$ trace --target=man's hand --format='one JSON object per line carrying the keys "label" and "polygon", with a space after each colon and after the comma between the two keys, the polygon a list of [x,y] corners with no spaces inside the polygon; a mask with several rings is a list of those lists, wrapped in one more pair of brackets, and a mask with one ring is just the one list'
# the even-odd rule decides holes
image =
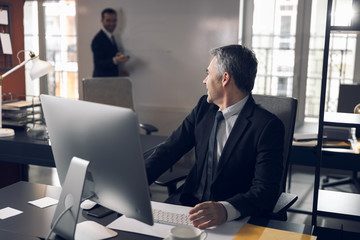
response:
{"label": "man's hand", "polygon": [[120,52],[118,52],[114,58],[114,61],[118,63],[123,63],[128,61],[129,60],[129,56],[127,56]]}
{"label": "man's hand", "polygon": [[189,211],[190,217],[189,216],[190,221],[192,221],[194,226],[200,229],[205,229],[210,227],[219,225],[225,223],[227,219],[227,212],[225,208],[221,203],[208,201],[209,202],[205,202],[198,204],[193,208]]}

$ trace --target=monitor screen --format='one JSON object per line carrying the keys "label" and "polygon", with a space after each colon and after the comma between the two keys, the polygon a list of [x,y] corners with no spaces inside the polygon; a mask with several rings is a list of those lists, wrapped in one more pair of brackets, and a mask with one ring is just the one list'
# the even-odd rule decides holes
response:
{"label": "monitor screen", "polygon": [[[354,109],[356,105],[360,103],[360,84],[340,84],[339,88],[338,105],[337,111],[339,112],[348,113],[354,113]],[[360,127],[356,127],[356,137],[360,139]]]}
{"label": "monitor screen", "polygon": [[140,141],[138,122],[136,114],[130,109],[76,100],[72,100],[46,95],[40,95],[46,124],[50,139],[56,167],[61,185],[63,184],[72,158],[77,157],[89,161],[86,175],[84,191],[82,197],[89,198],[103,206],[111,209],[128,217],[136,219],[151,225],[153,222],[148,185]]}
{"label": "monitor screen", "polygon": [[350,113],[354,113],[354,109],[356,105],[360,103],[360,84],[340,84],[339,88],[338,105],[337,111],[339,112]]}

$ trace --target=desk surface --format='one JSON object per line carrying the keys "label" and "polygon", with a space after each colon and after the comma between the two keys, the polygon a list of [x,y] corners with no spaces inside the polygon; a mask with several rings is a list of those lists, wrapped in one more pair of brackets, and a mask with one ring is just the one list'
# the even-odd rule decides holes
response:
{"label": "desk surface", "polygon": [[[34,236],[44,238],[47,236],[50,230],[50,224],[57,205],[55,205],[42,209],[27,203],[29,201],[38,199],[46,196],[58,199],[61,192],[61,188],[47,185],[25,182],[19,182],[4,188],[0,189],[0,209],[7,207],[11,207],[23,211],[23,213],[0,221],[0,234],[6,235],[15,234],[16,232],[20,240],[22,236]],[[106,226],[119,216],[115,213],[100,219],[88,216],[84,211],[79,216],[79,221],[90,220],[96,221]],[[118,231],[119,235],[114,239],[143,239],[143,235]],[[147,236],[146,239],[161,239],[158,238]]]}
{"label": "desk surface", "polygon": [[[42,209],[36,207],[27,203],[28,201],[38,199],[47,196],[55,198],[59,198],[61,189],[58,187],[25,182],[19,182],[4,188],[0,189],[0,209],[7,207],[11,207],[23,211],[23,213],[13,217],[0,221],[0,239],[6,239],[1,236],[12,237],[7,239],[17,239],[20,240],[25,239],[23,236],[32,236],[44,238],[46,237],[50,229],[50,225],[56,206],[52,206]],[[269,227],[296,232],[310,234],[311,232],[311,228],[303,224],[299,224],[283,222],[258,218],[251,218],[250,223],[262,226]],[[100,219],[91,217],[86,214],[86,213],[82,212],[78,221],[83,221],[86,219],[96,221],[104,225],[107,225],[119,216],[115,213]],[[155,240],[161,238],[141,235],[141,234],[119,231],[117,231],[118,235],[115,239],[151,239]],[[27,238],[26,239],[36,239],[38,238]]]}
{"label": "desk surface", "polygon": [[54,167],[55,166],[53,158],[52,150],[47,140],[43,138],[44,139],[37,139],[28,135],[27,131],[24,129],[16,129],[15,136],[8,137],[4,137],[0,138],[0,161],[4,161],[9,162],[25,164],[32,164],[42,166]]}
{"label": "desk surface", "polygon": [[[327,147],[323,152],[323,156],[322,167],[325,168],[337,169],[346,170],[356,170],[360,171],[360,155],[355,153],[348,149],[335,148],[331,150]],[[290,163],[298,165],[311,166],[315,167],[317,155],[316,146],[307,145],[305,141],[304,144],[293,144],[290,155]],[[318,123],[304,123],[296,126],[295,133],[317,134],[318,129]],[[341,164],[339,164],[339,159],[341,159]]]}
{"label": "desk surface", "polygon": [[[51,167],[55,167],[54,159],[51,148],[47,140],[32,137],[23,129],[16,129],[16,133],[15,136],[11,137],[0,138],[0,161],[24,164],[30,164]],[[338,152],[324,152],[323,158],[323,167],[330,168],[334,168],[346,170],[360,170],[360,161],[358,161],[359,157],[353,154]],[[291,163],[300,165],[311,166],[315,166],[316,154],[316,148],[307,146],[293,146],[290,153]],[[142,144],[142,148],[144,152],[150,148],[164,141],[166,137],[154,135],[140,135]],[[317,132],[317,123],[307,123],[305,124],[297,125],[295,131],[298,133],[312,133]],[[341,166],[339,166],[338,161],[339,158],[343,159]]]}
{"label": "desk surface", "polygon": [[39,238],[30,236],[23,235],[18,233],[11,232],[3,230],[0,230],[0,239],[18,240],[39,240]]}
{"label": "desk surface", "polygon": [[[41,138],[32,136],[24,129],[16,129],[15,136],[7,137],[0,138],[0,161],[24,164],[31,164],[41,166],[51,167],[55,167],[54,157],[53,156],[51,147],[49,144],[48,140],[42,137]],[[166,137],[162,136],[152,135],[145,135],[141,134],[140,137],[142,148],[144,152],[155,146],[165,140]]]}

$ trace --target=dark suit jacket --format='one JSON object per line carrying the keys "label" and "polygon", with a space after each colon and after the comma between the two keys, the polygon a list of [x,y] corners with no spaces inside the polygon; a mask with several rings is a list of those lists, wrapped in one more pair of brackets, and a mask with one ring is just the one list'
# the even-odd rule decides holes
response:
{"label": "dark suit jacket", "polygon": [[[239,116],[225,145],[219,160],[218,168],[211,186],[211,193],[213,201],[228,201],[241,212],[241,216],[259,216],[272,210],[280,193],[280,186],[283,169],[283,156],[284,127],[281,121],[275,115],[255,104],[251,94],[248,100]],[[206,102],[207,96],[202,96],[197,105],[181,124],[164,143],[160,144],[146,161],[146,165],[149,183],[153,182],[165,171],[183,156],[187,152],[195,146],[195,163],[188,176],[183,186],[180,200],[182,204],[191,206],[199,202],[194,196],[199,184],[207,153],[208,142],[218,106]]]}
{"label": "dark suit jacket", "polygon": [[113,58],[119,50],[111,41],[106,35],[103,30],[100,30],[95,36],[91,44],[91,48],[93,53],[94,69],[93,73],[93,77],[114,77],[119,76],[118,66],[113,63]]}

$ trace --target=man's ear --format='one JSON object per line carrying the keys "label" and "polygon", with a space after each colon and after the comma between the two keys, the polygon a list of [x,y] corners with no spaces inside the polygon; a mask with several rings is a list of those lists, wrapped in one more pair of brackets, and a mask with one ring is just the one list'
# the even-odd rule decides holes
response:
{"label": "man's ear", "polygon": [[222,77],[222,85],[225,86],[228,84],[229,84],[230,80],[230,76],[228,72],[225,72]]}

